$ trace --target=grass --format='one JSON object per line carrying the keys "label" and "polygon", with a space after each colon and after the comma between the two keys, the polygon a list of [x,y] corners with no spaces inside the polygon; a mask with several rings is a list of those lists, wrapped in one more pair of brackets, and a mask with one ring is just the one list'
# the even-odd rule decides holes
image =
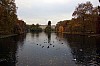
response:
{"label": "grass", "polygon": [[16,34],[12,34],[10,35],[0,35],[0,39],[6,38],[18,35]]}

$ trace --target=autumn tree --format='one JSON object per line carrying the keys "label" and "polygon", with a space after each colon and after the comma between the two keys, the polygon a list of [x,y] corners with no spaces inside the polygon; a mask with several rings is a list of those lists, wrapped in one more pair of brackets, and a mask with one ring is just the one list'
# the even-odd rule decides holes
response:
{"label": "autumn tree", "polygon": [[82,29],[81,27],[82,31],[83,32],[95,32],[96,31],[95,28],[96,30],[95,26],[96,28],[96,23],[98,12],[98,11],[97,7],[92,7],[94,6],[90,3],[92,2],[85,2],[87,3],[82,3],[77,6],[73,14],[71,15],[75,17],[74,18],[78,19],[78,23],[79,21],[82,25]]}
{"label": "autumn tree", "polygon": [[72,16],[76,17],[77,18],[82,17],[87,14],[92,14],[93,4],[92,6],[91,2],[88,2],[84,3],[78,4],[78,8],[77,6]]}
{"label": "autumn tree", "polygon": [[13,33],[13,31],[14,29],[13,30],[15,23],[16,25],[17,18],[16,11],[16,7],[15,0],[0,0],[0,33],[3,34],[9,34]]}

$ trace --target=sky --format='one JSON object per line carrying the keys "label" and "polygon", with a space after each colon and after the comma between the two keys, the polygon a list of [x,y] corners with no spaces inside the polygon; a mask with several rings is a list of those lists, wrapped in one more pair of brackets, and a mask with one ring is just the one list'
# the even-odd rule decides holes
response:
{"label": "sky", "polygon": [[47,21],[51,21],[52,22],[52,26],[53,25],[57,24],[57,22],[65,20],[70,20],[72,18],[72,14],[77,6],[78,6],[79,3],[84,3],[88,1],[90,1],[93,5],[94,7],[99,5],[99,4],[98,0],[15,0],[16,4],[18,8],[17,13],[19,19],[23,20],[28,24],[38,24],[36,23],[40,24],[45,25],[49,22]]}

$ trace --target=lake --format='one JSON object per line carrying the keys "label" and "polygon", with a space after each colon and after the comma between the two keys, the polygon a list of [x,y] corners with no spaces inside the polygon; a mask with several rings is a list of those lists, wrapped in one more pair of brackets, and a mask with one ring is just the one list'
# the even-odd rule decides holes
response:
{"label": "lake", "polygon": [[39,33],[29,33],[12,37],[1,39],[0,40],[0,66],[100,66],[100,37],[93,37],[89,36],[75,35],[62,34],[52,33],[46,33],[43,32]]}

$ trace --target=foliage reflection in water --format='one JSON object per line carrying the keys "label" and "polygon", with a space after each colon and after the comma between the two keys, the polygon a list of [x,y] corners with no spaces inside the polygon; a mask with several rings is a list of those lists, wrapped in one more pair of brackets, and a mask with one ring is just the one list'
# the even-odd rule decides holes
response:
{"label": "foliage reflection in water", "polygon": [[[70,35],[62,34],[62,35],[68,42],[71,49],[71,53],[72,53],[74,59],[73,59],[77,65],[81,66],[85,65],[83,66],[100,66],[100,37],[87,36],[81,35]],[[60,35],[61,37],[61,34]]]}
{"label": "foliage reflection in water", "polygon": [[0,39],[0,66],[78,66],[83,66],[83,65],[87,66],[91,66],[96,65],[94,66],[99,66],[100,62],[100,51],[99,47],[100,41],[99,43],[99,38],[95,37],[84,36],[76,35],[57,34],[55,33],[47,33],[41,32],[43,33],[28,33],[25,35],[21,35],[4,39]]}

